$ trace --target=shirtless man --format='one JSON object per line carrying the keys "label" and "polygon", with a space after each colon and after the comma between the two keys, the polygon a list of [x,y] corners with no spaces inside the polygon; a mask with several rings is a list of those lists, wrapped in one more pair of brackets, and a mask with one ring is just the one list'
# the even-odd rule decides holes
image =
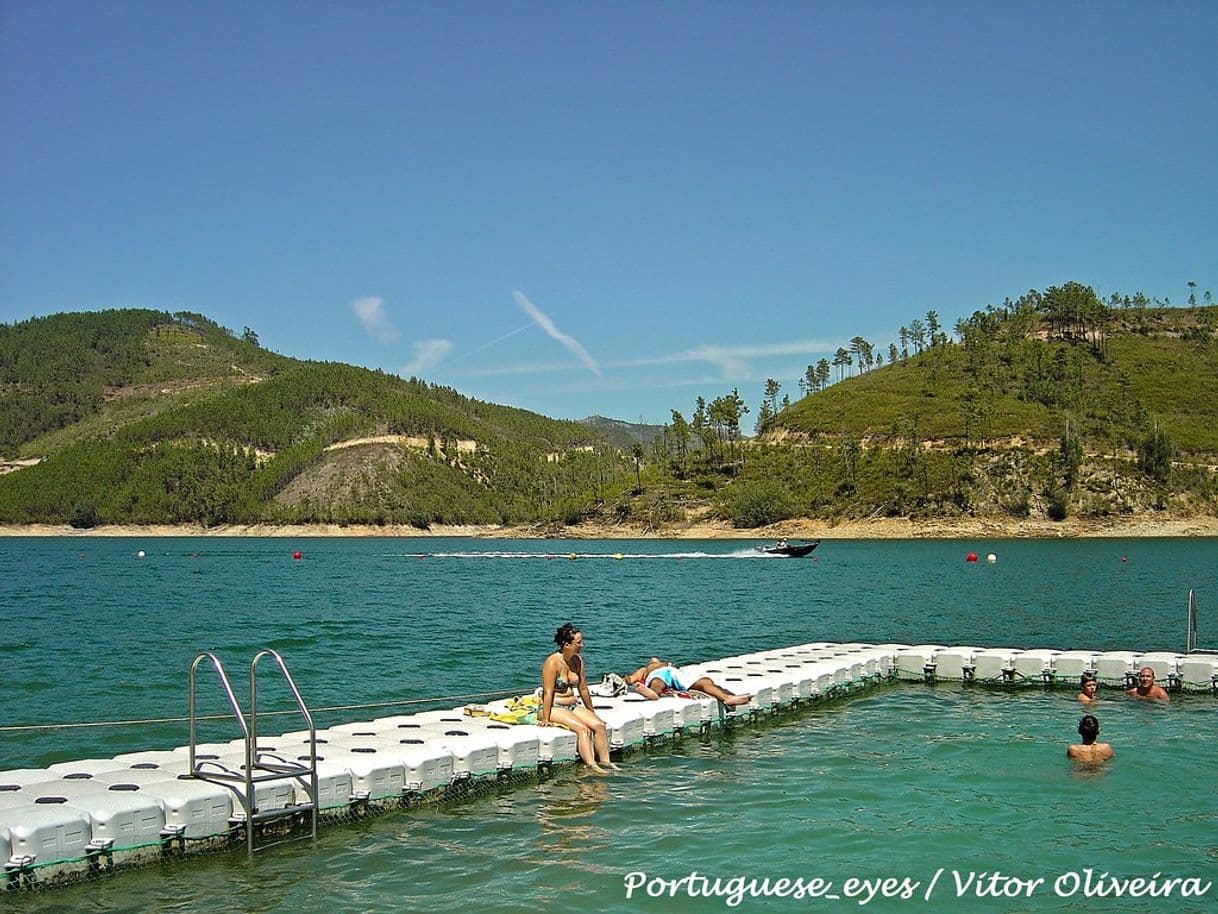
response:
{"label": "shirtless man", "polygon": [[1095,702],[1098,688],[1098,682],[1094,673],[1086,672],[1082,674],[1080,681],[1080,691],[1076,696],[1076,700],[1088,704]]}
{"label": "shirtless man", "polygon": [[1128,695],[1142,700],[1157,701],[1166,703],[1170,702],[1170,697],[1164,688],[1156,684],[1154,670],[1148,666],[1140,670],[1138,677],[1138,685],[1127,691]]}
{"label": "shirtless man", "polygon": [[1072,760],[1091,765],[1095,765],[1114,757],[1114,751],[1109,743],[1095,742],[1099,732],[1099,721],[1092,715],[1083,715],[1079,722],[1078,731],[1083,743],[1070,745],[1067,750],[1067,757]]}

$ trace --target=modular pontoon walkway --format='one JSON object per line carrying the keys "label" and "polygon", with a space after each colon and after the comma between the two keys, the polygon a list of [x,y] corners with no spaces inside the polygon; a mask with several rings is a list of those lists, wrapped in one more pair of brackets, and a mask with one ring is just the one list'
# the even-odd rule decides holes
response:
{"label": "modular pontoon walkway", "polygon": [[[115,867],[243,843],[252,851],[268,843],[315,834],[318,822],[345,822],[376,810],[470,794],[471,790],[526,779],[577,759],[575,735],[561,728],[506,724],[453,709],[389,717],[317,730],[279,654],[262,650],[251,663],[249,711],[240,706],[217,657],[201,653],[190,672],[191,744],[177,748],[0,772],[0,860],[4,860],[7,886],[17,888],[75,879]],[[629,750],[670,737],[763,720],[766,716],[853,694],[889,680],[989,684],[1005,688],[1074,686],[1090,670],[1107,687],[1129,687],[1139,667],[1150,667],[1171,691],[1218,694],[1218,655],[1199,653],[982,648],[962,646],[816,642],[681,667],[685,682],[707,675],[734,692],[754,695],[749,705],[729,711],[711,697],[644,699],[637,695],[595,699],[614,750]],[[205,660],[213,663],[243,735],[229,743],[195,744],[195,671]],[[306,728],[273,736],[257,733],[257,661],[269,655],[279,666],[297,700]]]}

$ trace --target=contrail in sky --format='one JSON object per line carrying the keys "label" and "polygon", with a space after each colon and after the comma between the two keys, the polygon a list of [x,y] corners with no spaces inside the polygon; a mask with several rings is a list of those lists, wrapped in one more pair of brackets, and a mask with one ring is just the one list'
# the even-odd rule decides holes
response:
{"label": "contrail in sky", "polygon": [[475,349],[463,354],[452,362],[458,362],[477,354],[524,331],[529,329],[534,326],[534,322],[530,322],[507,333],[480,346]]}
{"label": "contrail in sky", "polygon": [[602,373],[597,363],[580,342],[559,330],[550,318],[539,309],[519,290],[514,290],[513,295],[517,303],[545,333],[560,343],[584,363],[587,368],[599,377]]}

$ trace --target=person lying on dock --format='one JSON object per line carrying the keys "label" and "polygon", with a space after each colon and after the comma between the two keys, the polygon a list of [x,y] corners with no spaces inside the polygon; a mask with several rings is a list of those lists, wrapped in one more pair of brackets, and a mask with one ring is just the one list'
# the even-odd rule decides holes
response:
{"label": "person lying on dock", "polygon": [[607,774],[605,768],[620,770],[610,759],[610,752],[605,722],[593,709],[593,701],[588,690],[586,671],[581,655],[583,640],[583,634],[569,622],[557,629],[554,639],[558,650],[546,657],[541,672],[541,707],[537,719],[537,726],[559,725],[575,733],[577,737],[577,748],[582,761],[597,774]]}
{"label": "person lying on dock", "polygon": [[1167,692],[1163,687],[1156,684],[1154,671],[1149,666],[1141,669],[1139,673],[1137,686],[1127,691],[1128,695],[1142,700],[1159,701],[1166,703],[1170,702],[1170,698]]}
{"label": "person lying on dock", "polygon": [[1095,702],[1097,697],[1098,683],[1095,673],[1089,671],[1083,673],[1080,679],[1080,691],[1076,696],[1076,700],[1088,704]]}
{"label": "person lying on dock", "polygon": [[1070,745],[1067,750],[1067,756],[1072,760],[1082,762],[1086,764],[1098,764],[1114,757],[1114,751],[1110,744],[1096,741],[1100,729],[1098,719],[1089,713],[1081,718],[1078,725],[1078,731],[1083,743]]}
{"label": "person lying on dock", "polygon": [[683,684],[679,678],[676,668],[666,661],[653,657],[647,664],[624,677],[627,683],[639,694],[651,700],[656,700],[666,692],[700,691],[718,700],[731,709],[750,703],[752,694],[737,695],[720,686],[708,677],[703,676],[688,684]]}

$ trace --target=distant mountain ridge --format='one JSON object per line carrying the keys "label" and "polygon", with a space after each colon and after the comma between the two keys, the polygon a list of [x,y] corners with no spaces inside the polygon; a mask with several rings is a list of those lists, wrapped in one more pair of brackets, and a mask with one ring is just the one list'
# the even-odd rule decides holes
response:
{"label": "distant mountain ridge", "polygon": [[665,426],[639,423],[630,423],[623,420],[613,419],[597,415],[578,420],[582,424],[596,430],[620,450],[629,451],[634,444],[650,445],[653,440],[664,434]]}

